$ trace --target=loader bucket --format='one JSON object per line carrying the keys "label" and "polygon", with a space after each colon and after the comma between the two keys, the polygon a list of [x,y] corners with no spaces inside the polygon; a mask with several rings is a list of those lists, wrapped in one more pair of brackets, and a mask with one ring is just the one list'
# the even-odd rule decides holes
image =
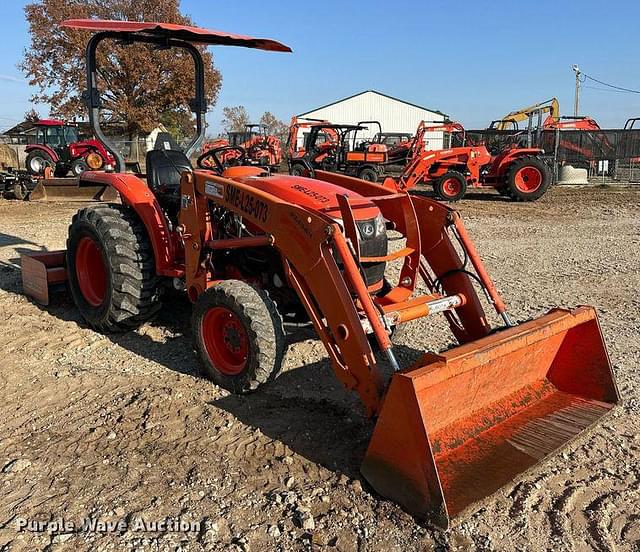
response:
{"label": "loader bucket", "polygon": [[43,178],[38,183],[29,196],[29,200],[36,201],[101,201],[112,202],[117,200],[118,195],[115,189],[109,186],[101,185],[80,185],[79,178]]}
{"label": "loader bucket", "polygon": [[393,375],[361,469],[364,476],[377,492],[399,504],[417,518],[429,518],[437,525],[446,529],[452,520],[479,507],[478,503],[565,445],[612,409],[619,398],[595,311],[588,306],[573,310],[555,309],[544,316],[450,350],[441,355],[427,354],[410,369]]}

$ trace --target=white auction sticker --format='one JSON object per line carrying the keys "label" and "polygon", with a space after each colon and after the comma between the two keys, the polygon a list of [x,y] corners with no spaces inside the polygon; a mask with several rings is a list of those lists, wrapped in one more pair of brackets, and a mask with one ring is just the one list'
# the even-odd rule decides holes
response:
{"label": "white auction sticker", "polygon": [[222,198],[224,194],[224,185],[215,182],[209,181],[205,181],[205,194],[215,197]]}

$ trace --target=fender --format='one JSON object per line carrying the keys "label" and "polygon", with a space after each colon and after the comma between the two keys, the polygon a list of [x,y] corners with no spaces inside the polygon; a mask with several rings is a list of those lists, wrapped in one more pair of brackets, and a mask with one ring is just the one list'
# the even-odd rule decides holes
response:
{"label": "fender", "polygon": [[185,270],[176,264],[176,247],[177,241],[155,196],[145,181],[133,174],[119,173],[113,173],[102,171],[83,172],[78,186],[89,185],[110,185],[119,192],[122,202],[130,207],[137,213],[144,225],[150,240],[153,249],[157,274],[161,276],[182,277]]}
{"label": "fender", "polygon": [[58,154],[50,147],[46,145],[42,144],[33,144],[26,146],[25,151],[27,154],[33,151],[39,150],[49,155],[54,163],[56,163],[60,160]]}
{"label": "fender", "polygon": [[105,163],[113,165],[115,164],[115,160],[111,154],[105,149],[102,143],[94,139],[87,140],[73,143],[69,145],[69,151],[71,159],[76,159],[80,157],[84,157],[90,153],[97,152],[103,159]]}
{"label": "fender", "polygon": [[491,162],[491,169],[487,176],[490,177],[498,177],[503,175],[506,171],[509,165],[517,158],[525,156],[537,156],[544,153],[544,150],[537,148],[514,148],[512,149],[507,149],[498,154]]}

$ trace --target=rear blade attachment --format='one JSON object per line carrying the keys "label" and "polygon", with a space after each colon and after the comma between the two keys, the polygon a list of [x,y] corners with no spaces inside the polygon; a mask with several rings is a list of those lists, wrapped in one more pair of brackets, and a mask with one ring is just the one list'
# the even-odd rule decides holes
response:
{"label": "rear blade attachment", "polygon": [[608,413],[620,400],[595,311],[588,306],[573,310],[555,309],[544,316],[452,349],[440,355],[426,354],[413,368],[393,375],[384,403],[361,469],[364,476],[380,494],[400,504],[405,510],[419,518],[428,518],[442,528],[448,528],[451,522],[478,507],[482,501],[565,445]]}
{"label": "rear blade attachment", "polygon": [[21,268],[23,288],[24,293],[34,299],[41,304],[46,305],[50,304],[50,297],[52,292],[66,289],[67,273],[64,249],[56,251],[32,251],[21,253]]}

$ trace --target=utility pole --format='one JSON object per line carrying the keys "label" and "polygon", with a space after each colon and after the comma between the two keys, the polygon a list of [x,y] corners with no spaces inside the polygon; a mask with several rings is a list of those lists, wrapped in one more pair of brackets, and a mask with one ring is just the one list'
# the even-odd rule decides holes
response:
{"label": "utility pole", "polygon": [[580,83],[580,72],[579,68],[577,64],[573,64],[572,69],[576,75],[575,85],[574,108],[574,116],[578,117],[579,113],[579,105]]}

